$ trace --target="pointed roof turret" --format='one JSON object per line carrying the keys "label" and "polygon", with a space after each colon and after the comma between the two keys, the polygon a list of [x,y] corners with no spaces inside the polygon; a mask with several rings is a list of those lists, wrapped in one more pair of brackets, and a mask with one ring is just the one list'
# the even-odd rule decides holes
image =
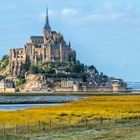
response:
{"label": "pointed roof turret", "polygon": [[46,20],[44,28],[45,30],[49,30],[50,32],[51,28],[49,24],[49,19],[48,12],[48,8],[46,8]]}

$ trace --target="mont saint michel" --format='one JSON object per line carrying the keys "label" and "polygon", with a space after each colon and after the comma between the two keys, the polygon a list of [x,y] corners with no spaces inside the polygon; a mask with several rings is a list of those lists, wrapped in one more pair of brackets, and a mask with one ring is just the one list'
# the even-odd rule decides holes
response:
{"label": "mont saint michel", "polygon": [[140,1],[136,0],[83,0],[16,0],[12,1],[8,0],[0,1],[0,85],[0,140],[93,140],[140,140],[140,83],[139,79],[140,57],[139,53],[140,51]]}
{"label": "mont saint michel", "polygon": [[48,10],[46,10],[46,18],[44,27],[42,32],[42,36],[31,36],[27,42],[24,47],[18,48],[11,48],[8,55],[4,55],[0,63],[0,92],[14,92],[18,91],[23,92],[36,92],[40,91],[45,92],[50,92],[84,91],[127,91],[127,84],[121,79],[107,76],[97,70],[94,65],[88,66],[80,62],[76,57],[76,51],[72,48],[72,44],[70,42],[66,42],[63,34],[53,31],[49,23]]}

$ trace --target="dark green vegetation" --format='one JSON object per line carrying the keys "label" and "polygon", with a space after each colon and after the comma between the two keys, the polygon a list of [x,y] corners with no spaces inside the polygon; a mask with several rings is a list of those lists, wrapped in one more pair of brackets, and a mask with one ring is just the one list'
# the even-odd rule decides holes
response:
{"label": "dark green vegetation", "polygon": [[8,55],[4,55],[0,61],[0,71],[4,69],[8,66],[9,62],[9,56]]}
{"label": "dark green vegetation", "polygon": [[[58,61],[54,62],[44,62],[41,54],[38,58],[37,63],[34,65],[32,65],[28,58],[26,61],[27,61],[25,64],[21,65],[20,74],[17,75],[16,84],[17,87],[21,87],[24,86],[25,82],[28,84],[26,76],[32,74],[36,75],[37,77],[38,75],[42,78],[39,79],[43,81],[40,83],[44,86],[45,86],[52,89],[56,87],[60,87],[60,85],[63,80],[70,81],[79,81],[79,87],[86,86],[92,87],[95,86],[108,86],[112,87],[113,81],[115,81],[120,85],[124,87],[126,87],[127,84],[121,79],[117,79],[113,77],[108,77],[108,76],[103,74],[102,71],[100,74],[94,65],[88,66],[82,63],[78,60],[72,61],[73,60],[62,62]],[[6,55],[0,60],[0,71],[1,73],[5,71],[7,72],[8,72],[8,69],[6,70],[7,67],[9,63],[9,57],[10,56]],[[9,65],[9,70],[10,71],[11,71],[10,68],[11,69]],[[2,79],[0,76],[0,80]],[[6,75],[9,76],[11,75]]]}
{"label": "dark green vegetation", "polygon": [[5,77],[0,75],[0,82],[3,78],[4,80],[4,78]]}
{"label": "dark green vegetation", "polygon": [[24,76],[19,76],[17,77],[16,86],[20,86],[24,84],[26,81]]}
{"label": "dark green vegetation", "polygon": [[[24,77],[26,72],[30,73],[31,74],[42,74],[46,77],[51,78],[67,78],[71,77],[76,78],[83,78],[81,79],[85,80],[87,79],[85,78],[90,76],[89,72],[87,72],[87,69],[94,70],[98,75],[98,72],[96,68],[92,65],[91,66],[87,66],[83,64],[78,60],[74,62],[73,61],[67,62],[44,62],[42,61],[42,57],[41,55],[38,59],[38,66],[32,65],[32,67],[30,63],[25,63],[27,64],[22,65],[21,75],[19,76],[22,76],[22,80],[23,78]],[[21,78],[21,77],[19,78],[20,80]]]}
{"label": "dark green vegetation", "polygon": [[[76,63],[66,62],[48,62],[42,63],[38,66],[31,66],[30,72],[35,74],[40,73],[44,73],[50,75],[50,77],[56,76],[54,77],[60,77],[60,75],[58,74],[63,73],[70,73],[74,75],[78,74],[82,75],[85,74],[85,68],[84,64],[82,64],[78,61],[74,62]],[[65,74],[65,76],[69,75],[70,74]],[[93,69],[95,69],[94,66]]]}
{"label": "dark green vegetation", "polygon": [[[95,81],[101,79],[101,76],[100,78],[99,73],[93,65],[89,66],[87,66],[81,63],[78,60],[74,62],[42,62],[41,56],[39,60],[38,66],[32,65],[31,67],[30,63],[27,63],[22,66],[21,75],[16,79],[18,79],[17,86],[19,86],[25,83],[25,73],[28,72],[28,74],[40,74],[44,76],[44,78],[58,78],[58,82],[59,80],[59,78],[81,78],[85,83],[87,79],[89,76],[90,78],[90,74],[89,70],[92,71],[94,71],[95,75],[95,77],[93,78]],[[106,80],[107,76],[102,76],[103,81]]]}

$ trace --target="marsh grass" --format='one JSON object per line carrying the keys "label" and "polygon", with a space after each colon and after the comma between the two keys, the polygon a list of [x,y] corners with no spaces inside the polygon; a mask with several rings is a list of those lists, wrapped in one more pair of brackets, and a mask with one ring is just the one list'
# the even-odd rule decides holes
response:
{"label": "marsh grass", "polygon": [[49,122],[51,119],[53,122],[53,124],[58,123],[60,120],[62,124],[66,122],[68,122],[69,118],[71,118],[71,124],[73,124],[77,123],[77,117],[81,122],[84,121],[86,117],[89,120],[95,120],[93,119],[99,120],[102,116],[102,119],[106,120],[107,119],[115,119],[119,120],[124,119],[128,120],[139,119],[140,113],[140,96],[124,96],[120,95],[122,96],[95,96],[82,99],[68,103],[57,106],[45,107],[33,108],[24,110],[10,111],[5,111],[7,112],[1,111],[0,114],[0,127],[3,123],[4,124],[8,127],[12,127],[16,124],[21,125],[27,125],[28,122],[33,123],[38,123],[39,121],[44,122]]}

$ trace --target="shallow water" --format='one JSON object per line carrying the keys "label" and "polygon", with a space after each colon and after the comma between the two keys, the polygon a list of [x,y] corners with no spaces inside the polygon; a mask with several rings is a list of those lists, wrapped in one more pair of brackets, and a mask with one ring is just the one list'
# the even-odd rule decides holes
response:
{"label": "shallow water", "polygon": [[8,104],[4,105],[0,105],[0,111],[10,111],[21,110],[29,108],[40,107],[52,106],[61,105],[59,104]]}
{"label": "shallow water", "polygon": [[11,96],[12,95],[8,96],[0,95],[0,103],[15,102],[15,103],[19,102],[23,103],[21,102],[43,102],[48,103],[46,102],[51,103],[58,103],[67,102],[78,99],[83,97],[87,97],[86,96],[76,95],[46,95],[42,96],[44,95],[36,96],[29,95],[25,96],[27,95],[22,96],[18,95],[20,96],[13,96],[15,95]]}
{"label": "shallow water", "polygon": [[140,82],[127,82],[129,88],[133,88],[135,90],[140,90]]}
{"label": "shallow water", "polygon": [[30,108],[44,106],[53,106],[58,105],[62,103],[66,103],[74,100],[78,100],[77,99],[86,97],[87,96],[75,95],[48,95],[42,96],[44,95],[38,96],[34,96],[30,95],[29,97],[29,95],[25,96],[27,95],[21,96],[10,96],[12,95],[8,96],[0,95],[0,111],[3,111],[16,110]]}

